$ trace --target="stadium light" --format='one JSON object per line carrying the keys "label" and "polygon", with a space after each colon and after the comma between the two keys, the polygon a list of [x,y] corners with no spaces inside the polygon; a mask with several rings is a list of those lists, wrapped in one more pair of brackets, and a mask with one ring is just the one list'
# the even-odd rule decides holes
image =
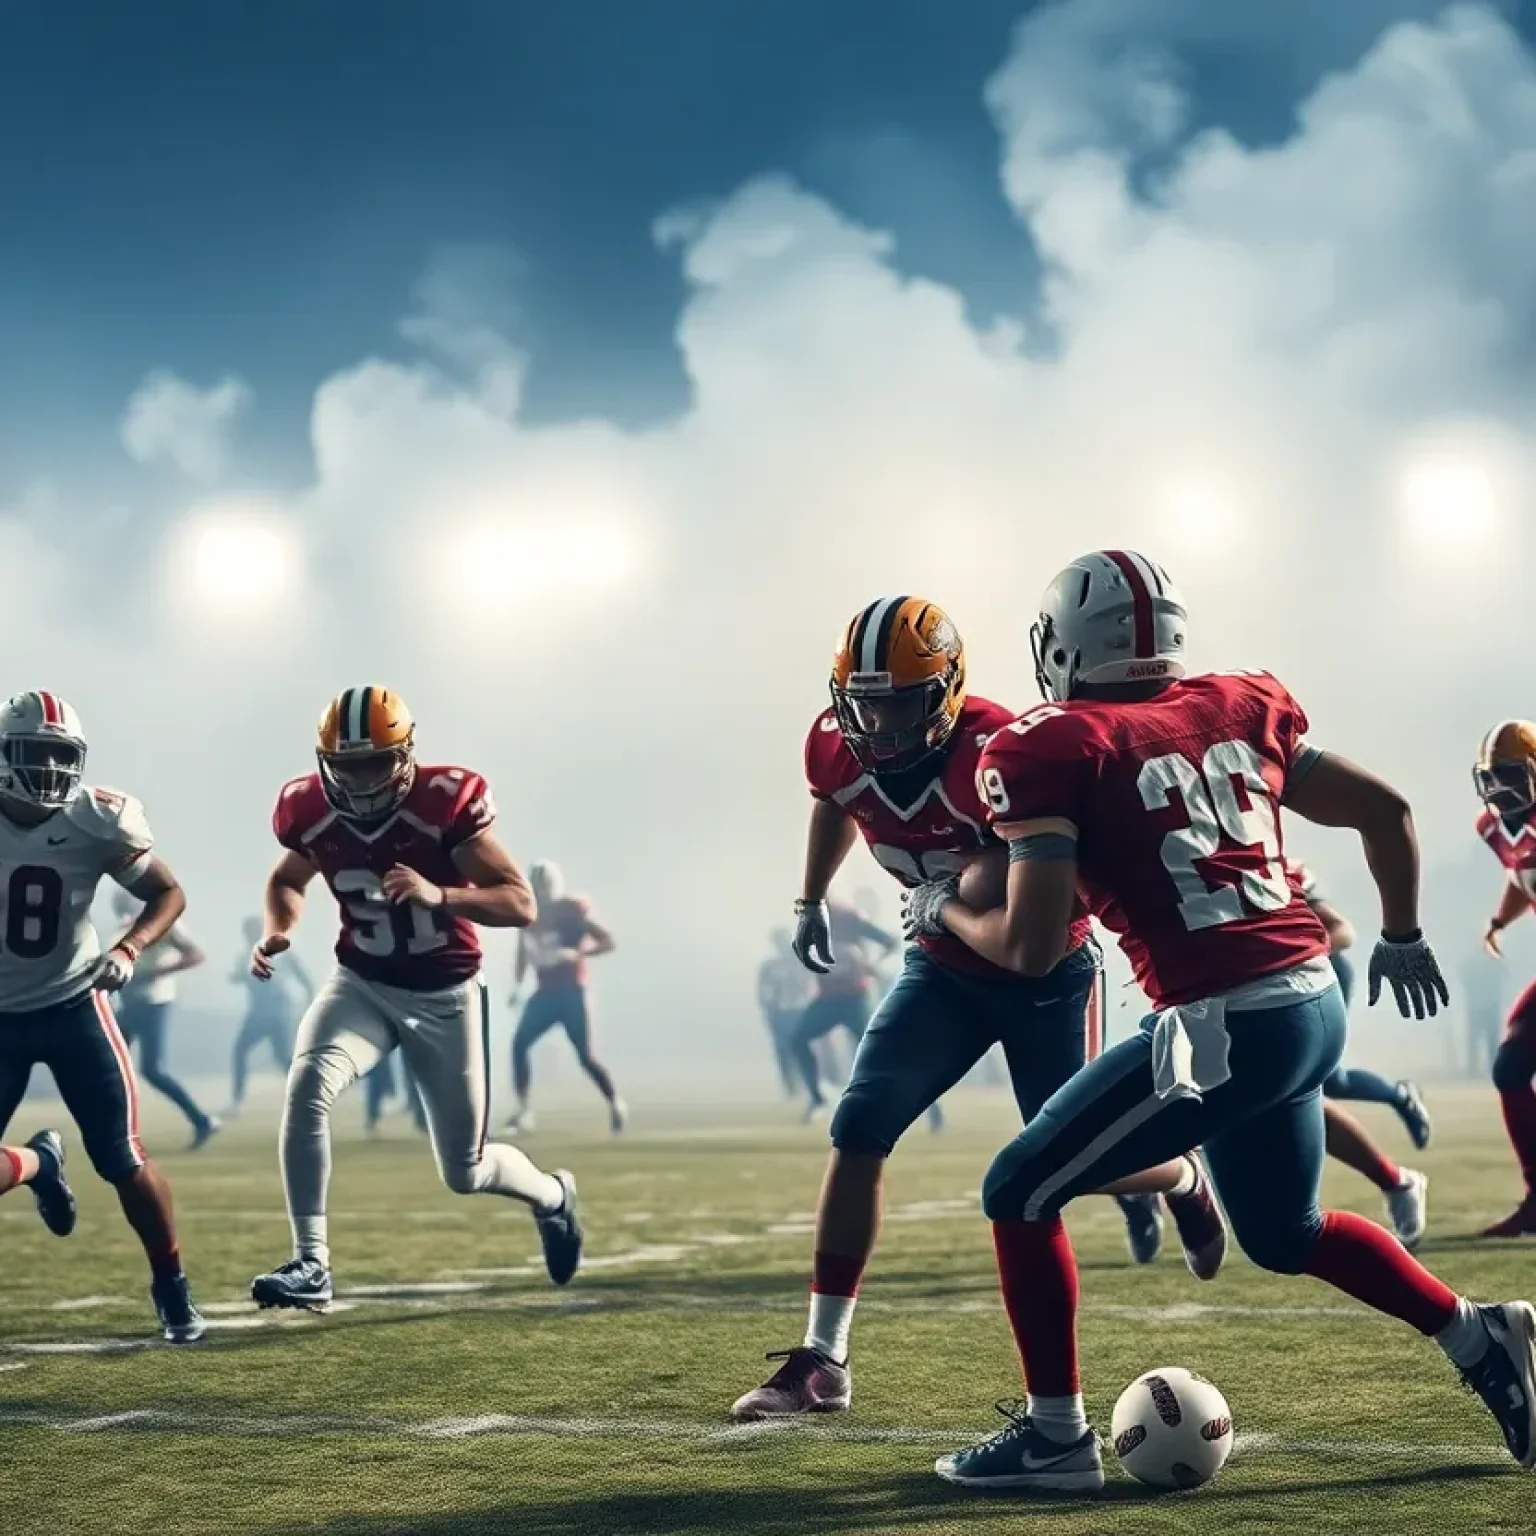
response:
{"label": "stadium light", "polygon": [[1411,533],[1419,544],[1431,553],[1451,555],[1477,553],[1486,549],[1498,525],[1498,505],[1491,474],[1479,460],[1463,454],[1443,452],[1416,460],[1403,473],[1400,493]]}
{"label": "stadium light", "polygon": [[225,613],[245,614],[267,610],[293,589],[298,579],[300,563],[298,540],[290,524],[282,517],[254,506],[207,509],[195,515],[184,528],[181,541],[180,577],[188,596],[199,606]]}

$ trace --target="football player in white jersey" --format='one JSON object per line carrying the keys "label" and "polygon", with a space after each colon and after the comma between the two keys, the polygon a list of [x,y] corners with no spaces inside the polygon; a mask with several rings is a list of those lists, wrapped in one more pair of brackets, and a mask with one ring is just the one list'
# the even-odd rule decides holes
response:
{"label": "football player in white jersey", "polygon": [[[131,978],[140,952],[164,936],[186,907],[181,885],[152,850],[153,838],[138,801],[126,795],[83,785],[86,740],[76,712],[54,693],[29,691],[0,706],[0,1138],[24,1095],[34,1065],[47,1065],[98,1174],[111,1184],[151,1263],[153,1298],[166,1341],[183,1344],[201,1338],[206,1325],[193,1303],[178,1251],[169,1186],[145,1153],[139,1137],[137,1088],[129,1055],[108,998]],[[73,1227],[73,1203],[63,1178],[62,1143],[45,1133],[9,1158],[0,1186],[28,1182],[51,1229],[63,1233]],[[145,903],[132,925],[105,952],[89,914],[101,877],[108,876]]]}

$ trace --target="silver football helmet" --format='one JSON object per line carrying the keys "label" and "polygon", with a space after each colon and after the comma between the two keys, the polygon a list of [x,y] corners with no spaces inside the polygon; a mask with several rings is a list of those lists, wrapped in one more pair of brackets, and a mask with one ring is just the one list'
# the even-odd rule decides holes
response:
{"label": "silver football helmet", "polygon": [[1044,698],[1059,702],[1073,697],[1083,684],[1108,684],[1182,678],[1185,672],[1186,610],[1180,594],[1163,569],[1139,554],[1126,551],[1097,551],[1076,560],[1056,576],[1044,595],[1040,616],[1030,633],[1037,680]]}
{"label": "silver football helmet", "polygon": [[56,811],[68,806],[80,791],[87,748],[82,724],[73,707],[57,695],[43,690],[15,695],[0,707],[0,794],[39,810]]}
{"label": "silver football helmet", "polygon": [[562,869],[554,861],[541,860],[530,865],[529,880],[537,902],[542,905],[560,900],[565,895],[565,883]]}

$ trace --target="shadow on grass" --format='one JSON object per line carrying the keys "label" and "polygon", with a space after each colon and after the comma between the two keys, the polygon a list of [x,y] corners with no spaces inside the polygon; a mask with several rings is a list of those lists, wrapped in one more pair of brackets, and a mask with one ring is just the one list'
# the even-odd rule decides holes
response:
{"label": "shadow on grass", "polygon": [[804,1533],[898,1533],[910,1529],[965,1531],[981,1523],[1017,1517],[1020,1529],[1102,1513],[1102,1532],[1137,1530],[1140,1511],[1175,1500],[1183,1523],[1194,1533],[1232,1531],[1244,1506],[1295,1500],[1296,1507],[1266,1507],[1265,1522],[1300,1516],[1308,1505],[1343,1495],[1420,1488],[1429,1491],[1506,1475],[1486,1467],[1440,1468],[1311,1481],[1284,1479],[1255,1483],[1220,1482],[1195,1492],[1161,1494],[1129,1482],[1115,1480],[1095,1499],[1037,1498],[981,1494],[951,1487],[925,1471],[865,1478],[850,1487],[730,1488],[679,1492],[596,1490],[570,1499],[510,1502],[499,1508],[453,1513],[414,1513],[408,1517],[350,1516],[309,1528],[321,1536],[475,1536],[514,1531],[523,1536],[685,1536],[703,1532],[748,1536],[798,1536]]}

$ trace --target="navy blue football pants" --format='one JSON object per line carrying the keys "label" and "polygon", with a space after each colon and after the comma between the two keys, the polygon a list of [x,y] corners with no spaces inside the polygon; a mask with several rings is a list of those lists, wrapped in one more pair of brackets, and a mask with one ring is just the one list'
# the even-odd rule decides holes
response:
{"label": "navy blue football pants", "polygon": [[134,1173],[146,1160],[139,1138],[137,1089],[128,1047],[105,995],[92,991],[57,1005],[33,1011],[0,1015],[0,1137],[4,1132],[26,1092],[33,1066],[47,1066],[68,1110],[78,1126],[90,1161],[101,1178],[116,1184]]}
{"label": "navy blue football pants", "polygon": [[1322,1223],[1318,1197],[1325,1154],[1321,1085],[1337,1063],[1345,1042],[1346,1014],[1337,986],[1317,996],[1273,1008],[1227,1014],[1231,1079],[1200,1098],[1158,1098],[1152,1077],[1152,1017],[1134,1036],[1116,1045],[1070,1080],[995,1159],[982,1186],[985,1213],[993,1221],[1039,1221],[1054,1218],[1073,1198],[1201,1147],[1237,1241],[1255,1265],[1285,1274],[1303,1272]]}
{"label": "navy blue football pants", "polygon": [[165,1064],[167,1034],[171,1008],[170,1004],[145,1001],[130,994],[122,997],[118,1012],[122,1032],[130,1044],[137,1047],[140,1076],[172,1102],[199,1132],[209,1123],[209,1118]]}
{"label": "navy blue football pants", "polygon": [[[1364,1068],[1347,1068],[1341,1065],[1334,1070],[1322,1084],[1325,1097],[1341,1100],[1397,1105],[1400,1097],[1397,1087],[1379,1074]],[[1338,982],[1346,1011],[1352,1000],[1355,976],[1353,964],[1345,952],[1335,951],[1329,957]]]}
{"label": "navy blue football pants", "polygon": [[886,1157],[917,1118],[960,1081],[1000,1041],[1021,1115],[1029,1121],[1096,1051],[1102,977],[1101,956],[1090,944],[1065,957],[1047,977],[978,976],[951,969],[914,944],[908,947],[900,977],[880,1005],[861,1041],[849,1081],[831,1121],[831,1142],[843,1152]]}

